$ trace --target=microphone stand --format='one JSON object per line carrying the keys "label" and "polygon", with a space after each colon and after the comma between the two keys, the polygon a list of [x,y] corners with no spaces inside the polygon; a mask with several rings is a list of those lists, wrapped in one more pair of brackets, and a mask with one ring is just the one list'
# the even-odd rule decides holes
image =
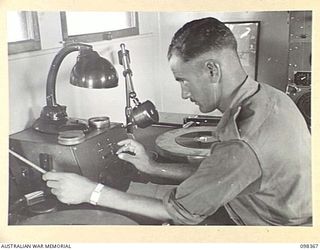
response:
{"label": "microphone stand", "polygon": [[[146,128],[154,123],[159,121],[159,116],[155,106],[152,102],[148,100],[143,103],[140,103],[139,99],[138,99],[133,87],[132,78],[132,72],[130,68],[130,62],[129,51],[125,49],[125,45],[121,43],[120,48],[122,50],[118,51],[119,63],[124,66],[123,76],[125,77],[126,97],[126,105],[125,109],[126,121],[126,127],[128,136],[134,139],[133,133],[133,129],[136,125],[140,128]],[[131,99],[134,102],[135,106],[133,109],[130,104]]]}
{"label": "microphone stand", "polygon": [[139,101],[137,100],[132,81],[132,71],[129,64],[130,62],[129,51],[125,49],[125,44],[122,43],[120,46],[121,50],[118,51],[119,62],[124,68],[123,75],[125,78],[126,99],[125,116],[126,114],[126,126],[127,132],[128,134],[133,136],[133,129],[134,127],[132,119],[132,108],[130,104],[130,100],[132,99],[136,102],[139,103]]}

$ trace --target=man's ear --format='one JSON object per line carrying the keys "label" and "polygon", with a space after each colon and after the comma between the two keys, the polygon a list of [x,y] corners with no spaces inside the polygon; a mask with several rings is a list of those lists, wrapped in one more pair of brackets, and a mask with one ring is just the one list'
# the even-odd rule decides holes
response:
{"label": "man's ear", "polygon": [[205,62],[205,66],[210,78],[212,83],[213,82],[216,83],[220,81],[221,75],[221,71],[219,63],[213,60],[208,60]]}

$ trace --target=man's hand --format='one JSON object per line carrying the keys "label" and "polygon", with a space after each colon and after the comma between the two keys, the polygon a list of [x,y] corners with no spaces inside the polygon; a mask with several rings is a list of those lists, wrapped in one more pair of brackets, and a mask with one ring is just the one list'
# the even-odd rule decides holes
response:
{"label": "man's hand", "polygon": [[86,202],[89,202],[92,191],[94,190],[97,184],[86,178],[76,174],[72,173],[66,173],[48,172],[42,176],[42,180],[47,181],[47,185],[51,190],[52,194],[56,195],[59,201],[69,204],[78,204]]}
{"label": "man's hand", "polygon": [[152,174],[153,167],[151,166],[152,162],[150,158],[147,154],[143,146],[139,143],[138,142],[131,139],[128,139],[118,142],[118,146],[122,146],[116,153],[120,159],[127,161],[131,163],[140,171],[148,174]]}

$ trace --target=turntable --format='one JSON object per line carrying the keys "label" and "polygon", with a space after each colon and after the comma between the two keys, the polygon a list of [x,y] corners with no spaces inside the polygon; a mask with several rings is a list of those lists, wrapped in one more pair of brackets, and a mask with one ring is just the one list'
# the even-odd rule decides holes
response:
{"label": "turntable", "polygon": [[138,223],[131,219],[123,215],[118,214],[105,211],[101,210],[91,209],[71,209],[69,210],[64,210],[50,213],[46,214],[42,214],[38,215],[28,218],[20,223],[22,225],[137,225]]}

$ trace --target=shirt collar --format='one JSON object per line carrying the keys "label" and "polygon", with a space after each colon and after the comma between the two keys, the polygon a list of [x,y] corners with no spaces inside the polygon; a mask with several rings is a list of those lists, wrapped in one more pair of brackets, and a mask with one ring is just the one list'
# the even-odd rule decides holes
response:
{"label": "shirt collar", "polygon": [[257,93],[259,89],[259,83],[248,77],[247,79],[239,88],[226,111],[224,113],[218,125],[216,130],[216,134],[220,141],[224,141],[234,139],[241,139],[240,133],[236,123],[236,120],[242,109],[241,105],[244,101]]}
{"label": "shirt collar", "polygon": [[246,99],[252,96],[258,91],[259,87],[259,83],[253,80],[252,78],[248,77],[244,83],[240,86],[235,96],[231,102],[228,109],[231,109],[238,106]]}

